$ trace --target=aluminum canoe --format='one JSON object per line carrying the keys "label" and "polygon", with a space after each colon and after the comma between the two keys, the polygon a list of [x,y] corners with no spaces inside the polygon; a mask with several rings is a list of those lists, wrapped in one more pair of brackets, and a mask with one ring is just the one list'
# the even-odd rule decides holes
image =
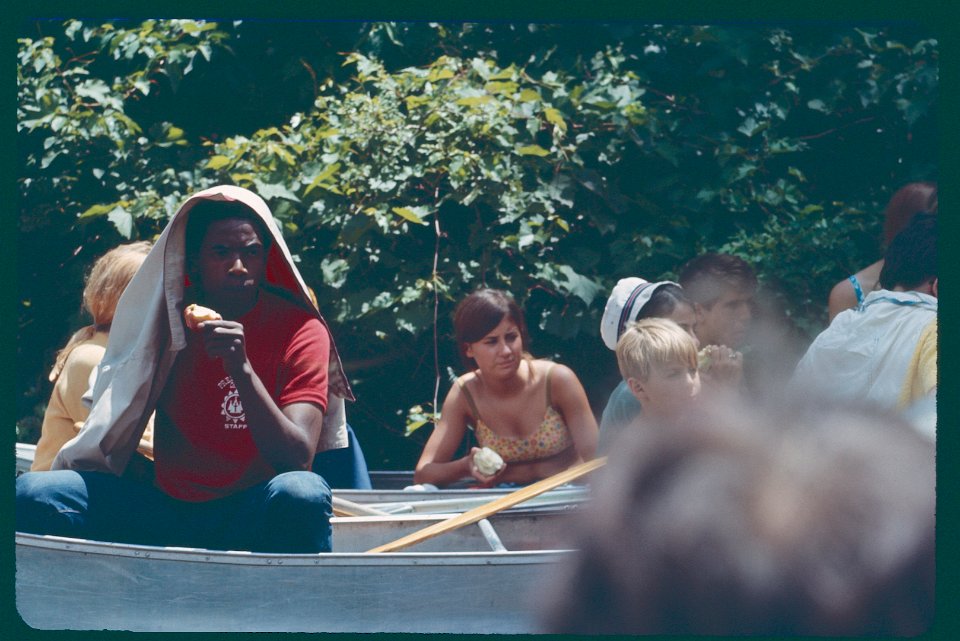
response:
{"label": "aluminum canoe", "polygon": [[326,554],[272,554],[132,545],[16,533],[16,600],[19,613],[29,626],[40,629],[163,631],[248,631],[503,634],[538,632],[534,599],[555,564],[570,553],[564,549],[565,513],[521,512],[495,514],[485,521],[437,536],[398,553],[370,554],[364,551],[418,530],[444,517],[436,515],[334,518],[334,552]]}

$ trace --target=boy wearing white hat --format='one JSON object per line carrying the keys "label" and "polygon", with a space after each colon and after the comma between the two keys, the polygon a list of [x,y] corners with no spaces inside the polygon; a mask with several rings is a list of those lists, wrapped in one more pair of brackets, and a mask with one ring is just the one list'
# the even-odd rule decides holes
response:
{"label": "boy wearing white hat", "polygon": [[[699,349],[700,342],[694,330],[697,318],[694,304],[680,285],[672,281],[651,282],[639,277],[621,278],[610,294],[601,321],[600,333],[605,345],[612,350],[616,350],[618,340],[630,325],[643,318],[666,318],[672,320],[691,336]],[[604,451],[616,435],[639,415],[641,410],[640,402],[631,391],[625,380],[621,380],[610,396],[601,416],[598,450]],[[701,350],[701,360],[710,360],[711,376],[706,376],[704,381],[708,386],[719,380],[738,384],[742,375],[742,362],[739,353],[725,347],[711,345]]]}

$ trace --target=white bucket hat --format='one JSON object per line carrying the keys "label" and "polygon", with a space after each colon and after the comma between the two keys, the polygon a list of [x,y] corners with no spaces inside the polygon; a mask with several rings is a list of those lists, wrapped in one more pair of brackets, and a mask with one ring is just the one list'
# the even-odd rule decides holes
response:
{"label": "white bucket hat", "polygon": [[672,281],[661,281],[652,283],[642,278],[636,277],[630,277],[619,280],[608,299],[601,321],[600,333],[605,344],[610,350],[615,350],[619,338],[629,323],[635,320],[642,309],[654,294],[661,286],[670,284],[680,286]]}

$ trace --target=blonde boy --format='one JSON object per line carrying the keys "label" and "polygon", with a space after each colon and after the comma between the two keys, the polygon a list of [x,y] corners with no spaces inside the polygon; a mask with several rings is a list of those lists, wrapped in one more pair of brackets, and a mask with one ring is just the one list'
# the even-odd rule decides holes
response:
{"label": "blonde boy", "polygon": [[641,421],[674,422],[691,404],[692,399],[700,393],[700,381],[697,363],[697,347],[691,336],[672,320],[661,318],[647,318],[637,322],[624,331],[616,346],[616,354],[620,372],[633,394],[642,405]]}

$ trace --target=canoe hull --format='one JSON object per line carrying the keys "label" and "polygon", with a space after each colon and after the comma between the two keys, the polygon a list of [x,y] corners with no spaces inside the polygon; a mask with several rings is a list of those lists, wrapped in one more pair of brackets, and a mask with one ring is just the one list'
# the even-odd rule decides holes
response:
{"label": "canoe hull", "polygon": [[[509,551],[494,553],[476,526],[437,537],[405,552],[372,555],[350,549],[388,540],[431,523],[428,516],[395,521],[382,517],[349,519],[335,527],[335,547],[351,550],[327,554],[288,555],[141,546],[22,534],[16,534],[16,596],[18,612],[29,626],[40,629],[171,631],[381,632],[506,634],[537,632],[532,600],[550,566],[567,555],[567,551],[530,549],[545,543],[539,534],[531,540],[531,524],[516,518],[516,528],[498,521]],[[545,526],[547,532],[560,528],[558,523]]]}

